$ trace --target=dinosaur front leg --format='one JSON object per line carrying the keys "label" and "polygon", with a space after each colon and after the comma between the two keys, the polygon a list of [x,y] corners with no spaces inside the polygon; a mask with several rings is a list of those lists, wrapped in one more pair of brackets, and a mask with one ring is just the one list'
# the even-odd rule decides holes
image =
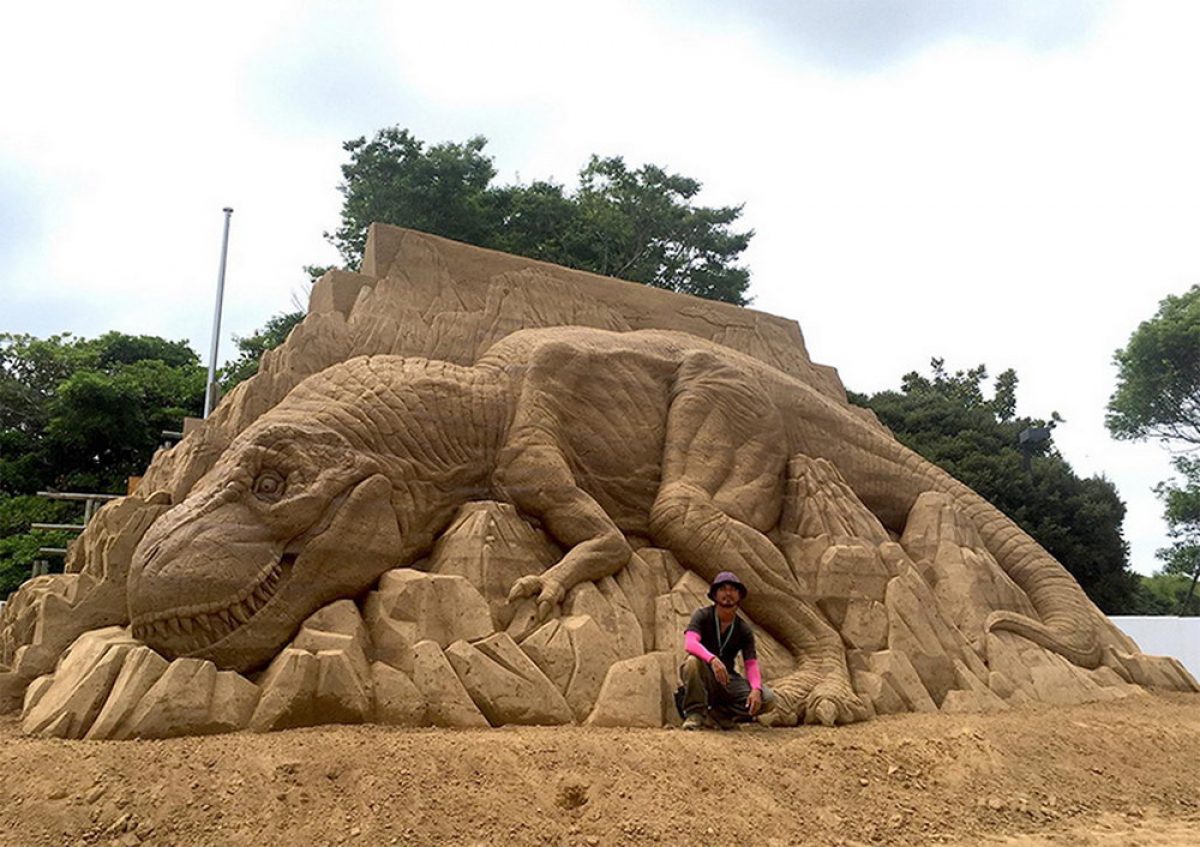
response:
{"label": "dinosaur front leg", "polygon": [[801,590],[782,554],[763,533],[777,518],[787,446],[778,416],[741,379],[732,384],[715,377],[710,364],[703,378],[688,384],[685,369],[668,417],[661,487],[651,511],[651,532],[658,542],[666,546],[708,581],[722,570],[734,570],[750,590],[744,606],[750,617],[771,632],[800,660],[798,672],[772,685],[780,699],[781,722],[846,723],[866,718],[866,709],[851,687],[841,638],[816,609],[801,597]]}
{"label": "dinosaur front leg", "polygon": [[528,442],[506,452],[496,472],[496,485],[522,511],[539,518],[550,533],[568,551],[561,560],[542,574],[522,577],[513,585],[508,598],[510,603],[525,597],[537,597],[539,620],[546,620],[572,587],[584,581],[602,579],[617,572],[627,564],[632,552],[623,534],[596,501],[578,486],[562,452],[551,440]]}

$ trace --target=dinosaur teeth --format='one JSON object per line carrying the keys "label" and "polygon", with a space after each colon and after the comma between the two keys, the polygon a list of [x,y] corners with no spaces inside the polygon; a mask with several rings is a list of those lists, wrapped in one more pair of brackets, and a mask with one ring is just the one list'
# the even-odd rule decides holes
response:
{"label": "dinosaur teeth", "polygon": [[209,612],[197,612],[187,617],[167,617],[133,624],[130,629],[133,637],[144,642],[163,642],[172,646],[171,650],[177,653],[182,645],[190,645],[184,653],[202,649],[213,642],[225,637],[246,623],[272,600],[285,569],[282,563],[275,563],[258,584],[251,588],[243,599],[224,608]]}

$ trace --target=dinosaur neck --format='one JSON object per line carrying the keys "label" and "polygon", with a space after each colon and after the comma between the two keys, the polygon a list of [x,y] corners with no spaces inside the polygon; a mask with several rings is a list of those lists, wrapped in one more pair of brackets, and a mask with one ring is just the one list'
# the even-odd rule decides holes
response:
{"label": "dinosaur neck", "polygon": [[467,368],[450,363],[406,358],[398,368],[395,360],[375,367],[373,359],[367,366],[372,377],[359,389],[373,401],[344,403],[334,412],[350,425],[343,427],[364,439],[356,447],[374,455],[382,472],[393,482],[393,503],[404,544],[404,559],[411,560],[422,555],[464,502],[490,496],[492,470],[511,417],[510,400],[502,370]]}

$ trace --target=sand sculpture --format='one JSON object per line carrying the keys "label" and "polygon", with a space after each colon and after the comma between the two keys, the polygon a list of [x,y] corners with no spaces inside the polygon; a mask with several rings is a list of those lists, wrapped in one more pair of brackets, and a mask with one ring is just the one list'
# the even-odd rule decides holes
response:
{"label": "sand sculpture", "polygon": [[1096,609],[1066,570],[988,502],[899,444],[869,413],[848,404],[835,371],[810,363],[797,325],[778,318],[499,254],[396,228],[373,226],[361,275],[332,271],[315,286],[307,320],[204,425],[154,460],[135,495],[108,505],[73,547],[66,574],[31,579],[13,596],[0,619],[0,707],[22,710],[25,731],[67,737],[149,737],[346,722],[481,727],[511,723],[657,726],[678,721],[671,704],[684,624],[716,571],[734,569],[751,588],[745,612],[759,633],[765,676],[781,698],[773,723],[846,723],[895,712],[996,710],[1031,701],[1070,703],[1140,694],[1145,686],[1196,692],[1195,682],[1175,659],[1145,656]]}

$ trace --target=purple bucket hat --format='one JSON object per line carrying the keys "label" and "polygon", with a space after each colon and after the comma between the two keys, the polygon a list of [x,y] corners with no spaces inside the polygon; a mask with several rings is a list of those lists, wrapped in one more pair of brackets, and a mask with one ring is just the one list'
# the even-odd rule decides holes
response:
{"label": "purple bucket hat", "polygon": [[715,599],[715,593],[718,587],[724,584],[729,584],[738,589],[742,600],[744,600],[748,594],[748,589],[732,572],[724,571],[717,574],[712,582],[708,591],[708,596],[710,600]]}

